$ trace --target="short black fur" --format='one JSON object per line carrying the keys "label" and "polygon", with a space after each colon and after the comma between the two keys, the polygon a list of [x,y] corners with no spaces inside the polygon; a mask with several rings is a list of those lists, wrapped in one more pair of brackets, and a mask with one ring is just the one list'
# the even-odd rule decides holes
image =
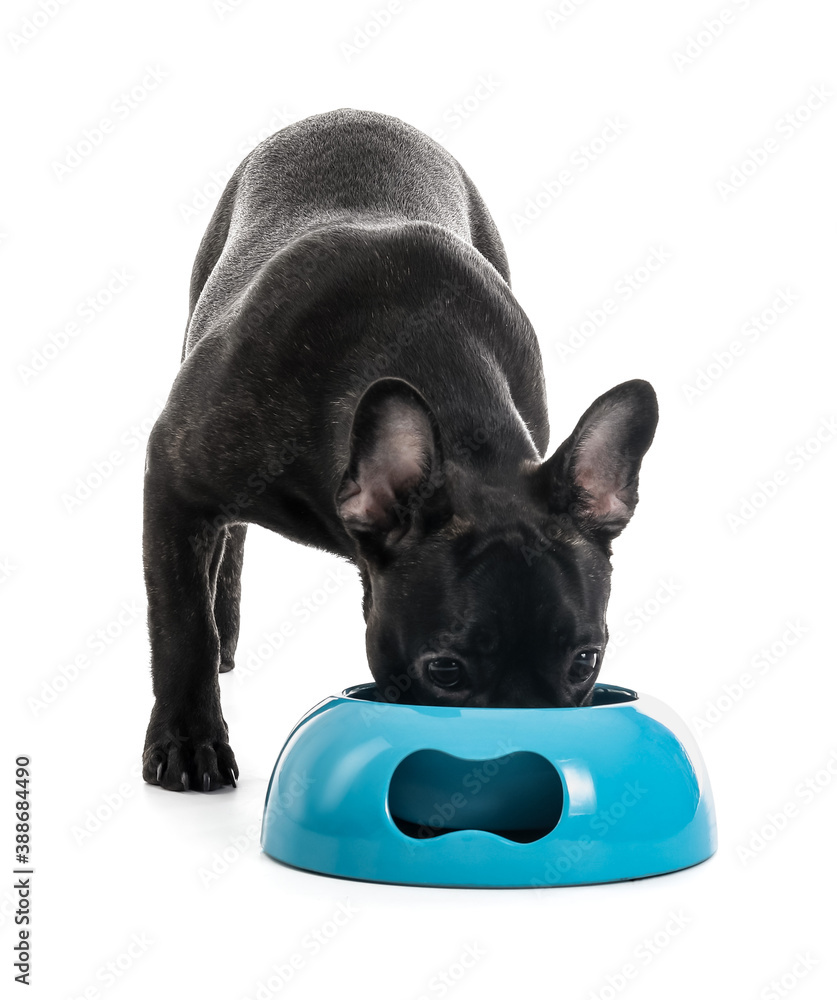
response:
{"label": "short black fur", "polygon": [[165,788],[209,790],[233,783],[238,774],[221,708],[218,674],[233,668],[238,631],[242,557],[247,523],[256,523],[354,562],[363,581],[368,663],[383,697],[428,705],[567,706],[588,703],[607,641],[605,614],[610,586],[610,543],[634,513],[640,462],[653,437],[658,415],[653,390],[645,381],[625,382],[598,399],[549,461],[542,461],[549,435],[542,366],[535,332],[511,291],[507,261],[496,227],[471,181],[448,152],[412,127],[386,115],[343,109],[293,124],[253,149],[231,178],[204,236],[195,262],[181,369],[149,440],[145,481],[144,556],[155,702],[146,738],[143,776]]}

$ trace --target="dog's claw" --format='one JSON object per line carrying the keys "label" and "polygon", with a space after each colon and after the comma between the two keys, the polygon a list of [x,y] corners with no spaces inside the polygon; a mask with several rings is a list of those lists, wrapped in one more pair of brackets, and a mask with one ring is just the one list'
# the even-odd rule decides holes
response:
{"label": "dog's claw", "polygon": [[199,739],[191,737],[174,737],[166,733],[161,740],[153,740],[146,745],[143,757],[143,778],[150,783],[171,791],[188,791],[208,793],[229,784],[235,785],[234,778],[238,770],[233,753],[219,729],[214,729],[205,737]]}

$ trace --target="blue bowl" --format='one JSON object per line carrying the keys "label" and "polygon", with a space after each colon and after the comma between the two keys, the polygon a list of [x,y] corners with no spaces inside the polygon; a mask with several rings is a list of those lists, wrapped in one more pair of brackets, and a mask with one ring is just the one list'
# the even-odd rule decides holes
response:
{"label": "blue bowl", "polygon": [[321,702],[296,725],[280,753],[268,787],[261,841],[265,852],[283,863],[313,872],[361,880],[416,885],[475,887],[534,887],[596,883],[638,878],[679,870],[706,860],[717,848],[713,798],[702,757],[685,723],[660,701],[622,687],[596,684],[592,706],[577,708],[464,708],[415,706],[381,701],[374,684],[363,684]]}

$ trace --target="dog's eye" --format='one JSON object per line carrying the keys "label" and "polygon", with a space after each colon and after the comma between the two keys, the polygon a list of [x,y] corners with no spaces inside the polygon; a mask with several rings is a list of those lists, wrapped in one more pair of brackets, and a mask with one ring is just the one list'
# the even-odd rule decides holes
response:
{"label": "dog's eye", "polygon": [[588,679],[593,673],[598,665],[599,657],[598,651],[594,650],[587,650],[577,653],[571,664],[570,671],[570,679],[575,682],[582,682]]}
{"label": "dog's eye", "polygon": [[445,688],[453,688],[459,684],[463,674],[462,665],[458,660],[451,658],[434,658],[427,663],[427,671],[430,678],[436,685]]}

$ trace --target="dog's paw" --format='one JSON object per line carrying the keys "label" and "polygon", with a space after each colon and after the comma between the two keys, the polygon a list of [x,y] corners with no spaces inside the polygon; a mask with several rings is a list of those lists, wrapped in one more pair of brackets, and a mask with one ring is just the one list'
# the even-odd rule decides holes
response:
{"label": "dog's paw", "polygon": [[158,785],[167,790],[208,792],[230,785],[235,786],[239,771],[233,752],[224,734],[197,736],[168,731],[154,737],[148,737],[143,756],[143,777],[146,782]]}

